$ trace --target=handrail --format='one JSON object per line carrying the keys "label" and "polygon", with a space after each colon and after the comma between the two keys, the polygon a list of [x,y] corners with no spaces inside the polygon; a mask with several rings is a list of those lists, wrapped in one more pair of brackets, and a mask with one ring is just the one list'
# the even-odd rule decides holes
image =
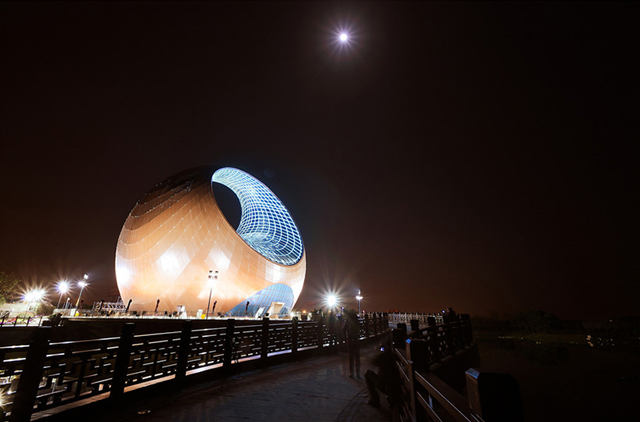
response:
{"label": "handrail", "polygon": [[[443,381],[433,374],[416,371],[415,378],[426,390],[433,400],[434,399],[454,418],[456,422],[470,422],[478,420],[473,416],[467,400],[460,394]],[[424,407],[432,408],[427,401],[423,399]]]}
{"label": "handrail", "polygon": [[[471,349],[474,345],[469,315],[460,315],[453,317],[445,317],[443,324],[436,325],[433,318],[427,319],[428,327],[418,326],[412,321],[413,330],[407,333],[405,325],[398,324],[400,328],[393,330],[395,364],[403,385],[403,399],[399,411],[400,420],[413,422],[420,421],[488,422],[508,420],[514,422],[523,420],[517,382],[514,378],[506,374],[484,374],[474,369],[467,369],[466,375],[469,400],[459,393],[430,371],[436,368],[435,364],[446,365],[449,357]],[[500,398],[500,407],[495,407],[496,400],[490,394],[497,394]],[[481,383],[490,387],[480,387]]]}
{"label": "handrail", "polygon": [[[400,411],[400,419],[413,421],[424,420],[440,422],[444,420],[450,420],[456,422],[475,422],[482,421],[471,410],[469,403],[464,397],[433,374],[429,369],[432,365],[441,361],[444,357],[458,352],[471,345],[473,341],[470,322],[468,316],[463,316],[436,326],[434,317],[428,317],[425,321],[429,326],[414,327],[419,329],[407,333],[406,326],[401,326],[393,332],[394,336],[394,352],[396,359],[396,366],[401,376],[405,399],[402,403]],[[434,407],[434,402],[439,403],[439,408]],[[413,338],[405,341],[408,335]],[[446,413],[446,418],[441,413]]]}
{"label": "handrail", "polygon": [[[265,364],[276,356],[280,359],[298,359],[300,354],[323,349],[332,350],[345,342],[336,326],[332,329],[322,321],[272,321],[265,318],[259,324],[235,325],[235,319],[229,319],[226,326],[194,328],[191,320],[183,321],[183,329],[134,335],[135,322],[124,323],[121,337],[111,337],[51,342],[53,327],[34,327],[30,344],[25,344],[0,347],[0,397],[2,404],[0,419],[12,421],[27,420],[34,411],[46,410],[90,397],[106,398],[119,396],[130,386],[150,381],[159,382],[186,377],[203,370],[229,371],[231,366],[248,359],[259,359],[261,364]],[[371,314],[359,321],[365,339],[387,333],[389,325],[386,314]]]}

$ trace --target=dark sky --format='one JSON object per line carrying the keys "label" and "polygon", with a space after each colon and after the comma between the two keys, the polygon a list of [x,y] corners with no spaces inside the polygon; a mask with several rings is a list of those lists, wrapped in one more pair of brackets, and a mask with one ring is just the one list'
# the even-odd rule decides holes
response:
{"label": "dark sky", "polygon": [[[358,287],[363,290],[363,308],[374,310],[435,311],[449,307],[474,314],[540,309],[568,318],[640,314],[639,298],[639,69],[635,61],[640,56],[638,3],[306,3],[191,3],[3,2],[0,6],[0,146],[0,271],[14,272],[35,285],[90,274],[89,302],[115,290],[114,255],[121,227],[136,201],[158,182],[179,171],[201,165],[234,166],[258,177],[282,199],[300,228],[308,256],[307,279],[298,306],[307,308],[328,288],[340,289],[351,303]],[[347,49],[336,46],[338,28],[349,28],[352,39]]]}

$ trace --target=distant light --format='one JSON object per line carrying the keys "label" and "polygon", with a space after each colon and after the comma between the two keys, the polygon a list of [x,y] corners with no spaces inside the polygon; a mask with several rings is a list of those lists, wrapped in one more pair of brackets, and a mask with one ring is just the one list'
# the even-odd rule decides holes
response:
{"label": "distant light", "polygon": [[343,42],[343,43],[348,41],[348,34],[343,32],[339,36],[340,41]]}
{"label": "distant light", "polygon": [[332,307],[336,305],[337,301],[337,299],[335,295],[330,295],[328,296],[327,297],[327,305],[330,307]]}
{"label": "distant light", "polygon": [[69,287],[69,283],[65,281],[60,281],[62,282],[59,282],[57,287],[58,291],[62,294],[68,291]]}
{"label": "distant light", "polygon": [[41,289],[34,289],[36,290],[31,290],[26,293],[23,297],[24,302],[37,302],[41,300],[45,295],[45,291]]}

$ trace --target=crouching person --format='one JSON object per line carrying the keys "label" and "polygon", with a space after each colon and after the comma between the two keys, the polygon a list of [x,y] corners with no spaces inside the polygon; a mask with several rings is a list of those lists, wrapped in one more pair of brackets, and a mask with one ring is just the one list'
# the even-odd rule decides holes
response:
{"label": "crouching person", "polygon": [[378,408],[380,407],[380,394],[385,394],[390,407],[392,408],[399,403],[401,395],[401,381],[395,363],[395,357],[392,348],[390,344],[386,344],[380,348],[380,353],[371,362],[379,368],[377,374],[369,369],[365,374],[365,378],[370,398],[368,404]]}

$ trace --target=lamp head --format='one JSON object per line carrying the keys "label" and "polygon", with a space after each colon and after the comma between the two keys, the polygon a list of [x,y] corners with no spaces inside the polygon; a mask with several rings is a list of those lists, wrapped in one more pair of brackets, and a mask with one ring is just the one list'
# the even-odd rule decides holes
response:
{"label": "lamp head", "polygon": [[69,283],[66,281],[62,281],[60,282],[59,282],[57,287],[58,291],[62,294],[68,291],[69,289]]}

